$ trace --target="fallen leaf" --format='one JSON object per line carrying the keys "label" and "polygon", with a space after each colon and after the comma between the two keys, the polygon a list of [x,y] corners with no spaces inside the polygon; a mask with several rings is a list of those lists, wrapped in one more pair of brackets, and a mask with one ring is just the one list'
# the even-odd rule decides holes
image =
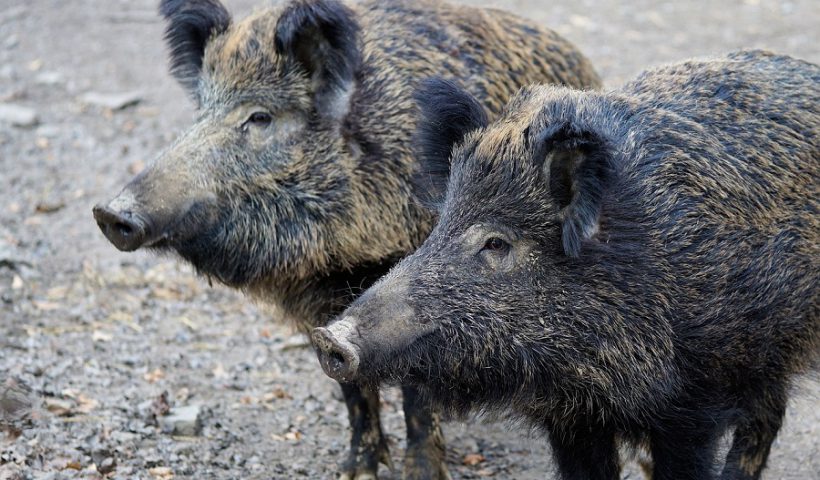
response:
{"label": "fallen leaf", "polygon": [[137,160],[128,165],[128,172],[133,175],[135,175],[141,172],[145,169],[146,165],[144,161],[140,160]]}
{"label": "fallen leaf", "polygon": [[82,470],[83,468],[80,462],[75,460],[71,461],[70,461],[66,464],[65,469],[77,470],[78,471]]}
{"label": "fallen leaf", "polygon": [[462,463],[469,466],[474,466],[479,464],[485,461],[487,459],[483,455],[475,453],[471,453],[473,454],[468,454],[463,457]]}
{"label": "fallen leaf", "polygon": [[157,287],[152,290],[152,295],[157,298],[163,300],[177,300],[181,297],[180,293],[174,290],[167,288],[161,287]]}
{"label": "fallen leaf", "polygon": [[50,300],[54,301],[64,299],[68,292],[69,288],[68,286],[57,286],[49,289],[46,293],[46,297]]}
{"label": "fallen leaf", "polygon": [[226,371],[221,363],[217,363],[217,365],[212,369],[212,373],[215,378],[224,378],[228,376]]}
{"label": "fallen leaf", "polygon": [[66,400],[54,398],[46,398],[44,402],[47,410],[57,416],[71,416],[74,412],[73,410],[74,406],[73,402]]}
{"label": "fallen leaf", "polygon": [[199,329],[198,325],[195,322],[188,318],[184,316],[181,316],[177,319],[191,330],[195,332]]}
{"label": "fallen leaf", "polygon": [[170,467],[155,467],[148,470],[149,474],[158,479],[163,480],[169,480],[174,478],[174,474]]}
{"label": "fallen leaf", "polygon": [[99,330],[95,330],[92,334],[92,341],[97,342],[108,342],[113,339],[113,335]]}
{"label": "fallen leaf", "polygon": [[89,413],[98,407],[99,403],[98,401],[83,394],[80,394],[77,398],[78,404],[77,411],[84,414],[88,414]]}
{"label": "fallen leaf", "polygon": [[164,372],[161,369],[157,368],[154,371],[148,372],[143,375],[144,380],[150,383],[154,383],[161,379],[165,376]]}
{"label": "fallen leaf", "polygon": [[277,387],[273,390],[263,395],[262,400],[266,403],[270,402],[276,399],[292,399],[293,397],[283,389],[281,387]]}
{"label": "fallen leaf", "polygon": [[42,68],[43,64],[43,60],[41,59],[37,59],[30,61],[26,66],[29,71],[34,72],[38,71]]}
{"label": "fallen leaf", "polygon": [[38,310],[47,311],[59,310],[63,306],[60,304],[55,302],[45,301],[33,301],[32,303]]}
{"label": "fallen leaf", "polygon": [[42,201],[37,203],[34,210],[38,213],[53,213],[59,211],[65,207],[65,202],[57,200],[58,201]]}

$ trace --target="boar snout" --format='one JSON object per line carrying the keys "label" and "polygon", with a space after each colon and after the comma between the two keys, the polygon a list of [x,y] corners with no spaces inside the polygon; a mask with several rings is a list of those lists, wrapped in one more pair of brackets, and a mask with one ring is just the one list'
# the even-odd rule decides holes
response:
{"label": "boar snout", "polygon": [[93,209],[93,215],[99,227],[107,239],[118,249],[122,251],[134,251],[145,245],[151,237],[152,229],[149,221],[135,211],[129,203],[123,199],[123,194],[106,205],[98,204]]}
{"label": "boar snout", "polygon": [[355,345],[350,341],[350,337],[354,332],[353,322],[346,318],[327,326],[327,328],[321,327],[314,329],[312,335],[313,342],[317,348],[319,359],[323,369],[327,375],[341,382],[349,382],[355,380],[357,376],[359,363],[359,354]]}

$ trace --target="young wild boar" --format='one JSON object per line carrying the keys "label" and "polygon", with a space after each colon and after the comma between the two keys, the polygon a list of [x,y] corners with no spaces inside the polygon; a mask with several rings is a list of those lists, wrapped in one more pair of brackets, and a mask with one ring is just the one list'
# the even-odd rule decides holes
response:
{"label": "young wild boar", "polygon": [[[523,85],[544,82],[591,89],[600,83],[588,61],[571,45],[554,33],[503,12],[451,6],[431,1],[368,1],[350,7],[332,0],[301,0],[258,12],[235,24],[217,0],[164,0],[159,7],[168,22],[166,36],[171,54],[171,70],[200,107],[195,124],[109,203],[95,207],[94,216],[106,236],[119,249],[129,251],[144,247],[177,253],[205,275],[279,306],[303,332],[327,322],[400,258],[418,246],[432,227],[433,214],[411,201],[410,178],[415,165],[409,141],[415,129],[413,91],[419,80],[435,74],[457,79],[491,112],[498,112],[505,101]],[[378,462],[390,460],[379,422],[377,389],[342,385],[353,430],[350,454],[342,469],[342,478],[375,478]],[[440,478],[446,475],[438,420],[408,387],[404,404],[409,434],[404,476],[411,478]]]}
{"label": "young wild boar", "polygon": [[426,119],[420,134],[425,169],[422,178],[430,201],[439,204],[440,220],[425,243],[352,304],[339,320],[312,333],[326,373],[341,381],[390,380],[420,384],[424,394],[454,411],[508,411],[547,431],[562,479],[617,479],[619,473],[618,444],[646,445],[654,460],[654,480],[708,479],[716,476],[715,442],[730,427],[736,428],[721,479],[759,479],[783,416],[791,378],[816,362],[820,337],[820,216],[820,67],[791,58],[754,50],[710,61],[691,61],[646,72],[635,81],[609,94],[546,86],[527,88],[514,97],[498,121],[488,126],[478,101],[444,81],[428,82],[419,96]]}

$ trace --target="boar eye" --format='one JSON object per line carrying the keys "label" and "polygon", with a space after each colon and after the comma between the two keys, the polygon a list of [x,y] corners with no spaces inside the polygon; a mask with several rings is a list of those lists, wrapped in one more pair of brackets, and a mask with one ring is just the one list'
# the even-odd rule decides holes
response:
{"label": "boar eye", "polygon": [[267,112],[259,111],[251,114],[242,126],[253,125],[259,127],[264,127],[268,125],[272,122],[272,115]]}
{"label": "boar eye", "polygon": [[482,250],[488,251],[499,252],[504,252],[508,250],[510,246],[509,243],[498,237],[490,237],[486,242]]}

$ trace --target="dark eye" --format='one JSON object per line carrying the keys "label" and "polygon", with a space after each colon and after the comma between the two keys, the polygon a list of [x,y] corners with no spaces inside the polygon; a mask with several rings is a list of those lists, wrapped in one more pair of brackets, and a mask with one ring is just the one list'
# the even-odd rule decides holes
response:
{"label": "dark eye", "polygon": [[255,112],[251,114],[246,123],[253,124],[259,126],[266,126],[272,122],[272,117],[270,113],[264,112]]}
{"label": "dark eye", "polygon": [[509,248],[510,244],[498,237],[490,237],[486,242],[482,250],[491,251],[499,251],[497,252],[505,251]]}

